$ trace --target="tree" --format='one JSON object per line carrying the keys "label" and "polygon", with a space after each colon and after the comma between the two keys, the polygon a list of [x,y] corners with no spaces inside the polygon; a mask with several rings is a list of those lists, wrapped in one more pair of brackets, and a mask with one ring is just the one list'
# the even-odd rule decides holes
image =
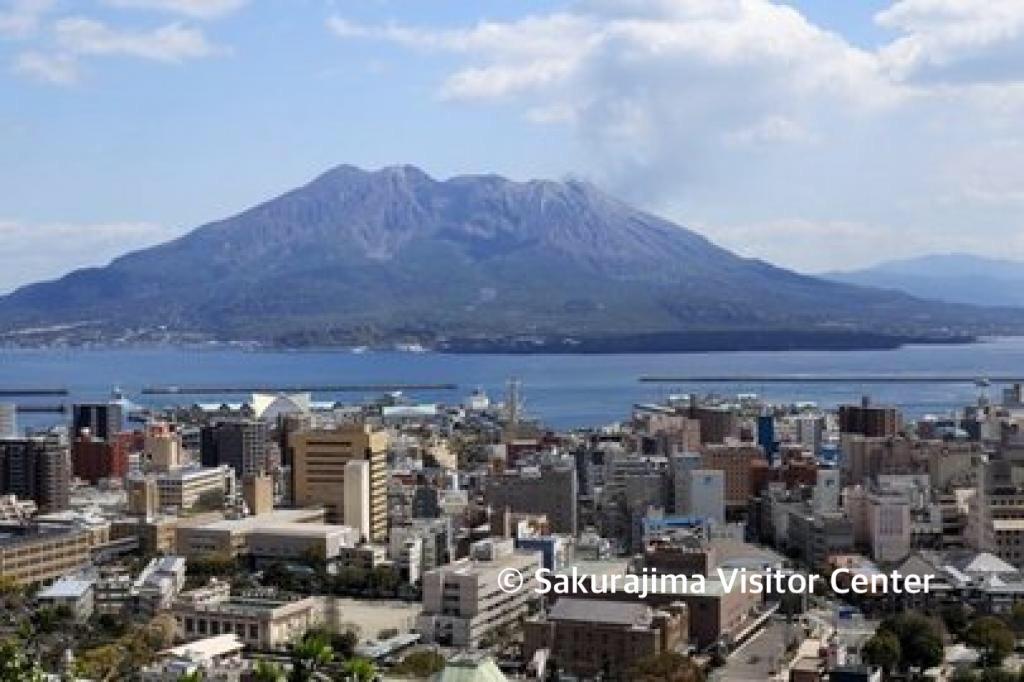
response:
{"label": "tree", "polygon": [[887,676],[893,670],[900,664],[902,654],[899,639],[892,632],[881,630],[869,639],[864,646],[862,652],[865,661],[881,668]]}
{"label": "tree", "polygon": [[293,649],[292,657],[293,663],[292,670],[289,679],[293,682],[305,682],[314,678],[315,674],[334,659],[334,652],[329,643],[328,639],[320,633],[308,633]]}
{"label": "tree", "polygon": [[965,632],[964,638],[967,644],[981,650],[981,665],[988,667],[999,667],[1005,658],[1012,652],[1015,642],[1014,634],[1003,620],[994,616],[986,616],[977,619],[970,624]]}
{"label": "tree", "polygon": [[[940,615],[947,630],[954,635],[961,636],[969,623],[970,615],[966,606],[962,603],[945,606],[940,611]],[[1021,624],[1024,625],[1024,620]]]}
{"label": "tree", "polygon": [[37,662],[33,662],[25,653],[23,648],[16,641],[8,640],[0,644],[0,682],[42,682],[44,678],[43,671]]}
{"label": "tree", "polygon": [[1024,603],[1016,602],[1013,607],[1009,619],[1009,624],[1014,631],[1019,634],[1024,634]]}
{"label": "tree", "polygon": [[423,650],[414,652],[406,656],[400,663],[390,671],[395,675],[407,675],[422,678],[428,677],[443,670],[446,663],[445,657],[434,651]]}
{"label": "tree", "polygon": [[906,612],[885,620],[878,630],[892,633],[900,643],[900,667],[904,669],[915,668],[922,671],[940,664],[943,657],[943,632],[941,623],[932,618],[913,612]]}
{"label": "tree", "polygon": [[287,677],[280,665],[271,661],[260,660],[255,663],[253,670],[253,682],[286,682]]}
{"label": "tree", "polygon": [[355,682],[372,682],[377,676],[377,670],[375,665],[372,661],[362,658],[353,658],[345,663],[342,670],[345,679],[351,679]]}
{"label": "tree", "polygon": [[666,652],[641,659],[635,663],[628,678],[637,682],[703,682],[704,678],[700,669],[688,656],[674,652]]}

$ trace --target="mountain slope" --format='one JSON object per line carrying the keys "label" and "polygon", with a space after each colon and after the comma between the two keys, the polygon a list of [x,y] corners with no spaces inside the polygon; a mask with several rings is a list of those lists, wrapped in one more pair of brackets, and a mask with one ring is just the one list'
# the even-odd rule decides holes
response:
{"label": "mountain slope", "polygon": [[629,207],[583,182],[513,182],[497,176],[465,176],[439,182],[410,165],[369,172],[341,165],[302,187],[225,220],[210,223],[168,243],[122,256],[103,268],[79,270],[55,281],[26,286],[0,299],[0,330],[78,323],[105,338],[122,330],[161,326],[228,339],[252,339],[289,344],[374,341],[387,339],[535,335],[599,337],[630,334],[749,330],[857,332],[937,336],[1024,328],[1024,314],[931,303],[897,293],[862,288],[801,275],[737,256],[672,223]]}
{"label": "mountain slope", "polygon": [[941,254],[886,262],[862,270],[826,273],[822,276],[838,282],[896,290],[913,295],[951,302],[985,306],[1013,306],[1024,307],[1024,263],[964,254]]}

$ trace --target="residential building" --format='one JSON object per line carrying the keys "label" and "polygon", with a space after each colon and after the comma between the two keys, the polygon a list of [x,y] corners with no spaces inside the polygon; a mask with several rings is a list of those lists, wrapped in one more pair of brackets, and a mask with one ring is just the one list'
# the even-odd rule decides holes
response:
{"label": "residential building", "polygon": [[69,506],[69,492],[71,476],[71,464],[68,450],[55,439],[46,437],[23,438],[0,440],[0,494],[14,494],[20,498],[33,500],[41,512],[45,513],[66,510]]}
{"label": "residential building", "polygon": [[94,612],[94,581],[68,577],[62,577],[52,584],[42,589],[36,594],[35,598],[38,603],[45,606],[66,608],[72,613],[75,621],[81,624],[87,622]]}
{"label": "residential building", "polygon": [[84,529],[55,527],[32,524],[9,523],[0,525],[0,577],[11,578],[17,585],[35,585],[47,583],[61,577],[75,572],[89,565],[91,544],[89,531]]}
{"label": "residential building", "polygon": [[543,514],[548,518],[552,532],[576,535],[578,530],[577,509],[578,483],[574,466],[561,464],[520,469],[492,477],[485,483],[484,500],[493,518],[501,518],[506,511],[520,513]]}
{"label": "residential building", "polygon": [[122,479],[128,474],[128,456],[126,440],[118,435],[109,441],[94,438],[89,431],[83,430],[72,443],[71,450],[72,471],[75,476],[90,483],[95,484],[104,479]]}
{"label": "residential building", "polygon": [[258,419],[233,419],[218,422],[214,425],[202,427],[200,435],[201,443],[200,458],[203,466],[214,467],[221,465],[230,466],[239,478],[248,475],[258,474],[266,470],[267,427],[265,421]]}
{"label": "residential building", "polygon": [[86,428],[92,437],[106,441],[111,441],[122,431],[125,417],[122,405],[116,401],[107,403],[81,403],[72,405],[72,423],[71,434],[79,435]]}

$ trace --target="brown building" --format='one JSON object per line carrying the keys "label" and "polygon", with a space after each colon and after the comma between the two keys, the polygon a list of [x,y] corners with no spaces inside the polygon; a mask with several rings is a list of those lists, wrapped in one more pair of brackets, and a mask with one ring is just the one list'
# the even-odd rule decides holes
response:
{"label": "brown building", "polygon": [[387,535],[387,455],[388,437],[386,432],[365,424],[351,424],[332,430],[311,430],[291,435],[294,501],[299,507],[322,506],[326,509],[328,523],[345,523],[345,466],[352,460],[366,460],[370,466],[370,542],[383,541]]}
{"label": "brown building", "polygon": [[687,610],[685,604],[677,603],[656,610],[644,604],[582,599],[562,599],[554,604],[549,613],[526,621],[524,628],[524,657],[529,661],[537,650],[547,649],[558,671],[584,679],[631,680],[631,668],[641,659],[686,647],[688,636]]}
{"label": "brown building", "polygon": [[838,410],[839,428],[841,433],[859,434],[868,437],[881,437],[894,436],[899,430],[901,426],[900,414],[897,408],[871,405],[866,396],[860,405],[841,405]]}
{"label": "brown building", "polygon": [[85,567],[90,563],[91,534],[85,529],[12,524],[0,526],[0,577],[12,579],[17,585],[36,585],[46,583]]}
{"label": "brown building", "polygon": [[86,430],[72,443],[71,454],[72,469],[74,476],[94,484],[103,479],[122,479],[128,472],[128,439],[119,435],[108,441],[93,438]]}
{"label": "brown building", "polygon": [[711,406],[695,406],[690,409],[690,417],[699,421],[699,433],[701,444],[718,444],[723,443],[729,438],[736,438],[740,436],[740,422],[737,414],[727,407]]}
{"label": "brown building", "polygon": [[242,480],[242,495],[250,514],[259,515],[267,513],[274,509],[273,479],[268,475],[262,474],[246,474]]}
{"label": "brown building", "polygon": [[763,451],[759,446],[751,444],[730,443],[706,445],[701,450],[701,469],[722,470],[725,475],[725,500],[727,508],[736,509],[746,509],[750,497],[756,493],[755,485],[766,476],[767,462]]}

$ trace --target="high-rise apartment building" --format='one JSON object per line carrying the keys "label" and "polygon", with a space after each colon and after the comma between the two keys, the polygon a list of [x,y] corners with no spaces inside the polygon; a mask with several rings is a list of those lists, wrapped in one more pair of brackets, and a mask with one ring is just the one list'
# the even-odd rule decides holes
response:
{"label": "high-rise apartment building", "polygon": [[0,494],[13,494],[23,499],[33,499],[42,513],[61,511],[69,508],[69,490],[71,475],[71,464],[68,450],[54,439],[40,438],[0,439]]}
{"label": "high-rise apartment building", "polygon": [[119,435],[108,441],[95,438],[87,431],[83,430],[74,440],[71,447],[72,473],[77,477],[94,484],[103,479],[121,479],[128,473],[127,441]]}
{"label": "high-rise apartment building", "polygon": [[369,462],[370,478],[369,505],[371,542],[381,542],[387,537],[387,457],[388,437],[386,432],[367,424],[350,424],[331,430],[311,430],[295,434],[291,436],[294,502],[299,506],[320,505],[326,507],[328,523],[345,523],[346,465],[355,459]]}
{"label": "high-rise apartment building", "polygon": [[495,476],[488,481],[485,493],[485,502],[494,516],[500,517],[506,510],[517,513],[545,514],[553,532],[577,535],[577,508],[578,486],[575,468],[571,465],[543,466],[539,469],[524,469]]}

